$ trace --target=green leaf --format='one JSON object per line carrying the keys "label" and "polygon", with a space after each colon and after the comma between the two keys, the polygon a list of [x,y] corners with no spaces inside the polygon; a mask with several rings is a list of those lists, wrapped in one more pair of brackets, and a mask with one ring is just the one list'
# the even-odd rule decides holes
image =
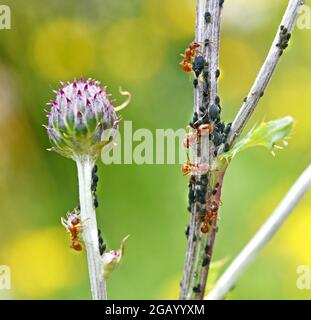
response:
{"label": "green leaf", "polygon": [[267,122],[263,122],[256,128],[252,128],[246,135],[246,136],[236,143],[231,149],[220,156],[223,159],[231,159],[235,156],[240,152],[247,149],[252,147],[261,146],[265,147],[272,152],[273,156],[275,148],[282,149],[282,147],[276,144],[282,142],[285,147],[287,143],[286,139],[290,133],[293,127],[294,121],[292,117],[288,116],[283,118]]}

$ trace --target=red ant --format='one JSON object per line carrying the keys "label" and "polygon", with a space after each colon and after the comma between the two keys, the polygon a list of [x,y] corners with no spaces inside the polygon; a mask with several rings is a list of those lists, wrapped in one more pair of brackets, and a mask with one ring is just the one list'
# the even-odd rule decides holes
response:
{"label": "red ant", "polygon": [[197,137],[197,132],[195,131],[196,132],[191,132],[187,133],[183,141],[183,143],[184,147],[188,149],[196,140],[198,136]]}
{"label": "red ant", "polygon": [[201,227],[201,229],[200,229],[202,233],[208,233],[209,231],[209,226],[208,221],[204,221],[204,222]]}
{"label": "red ant", "polygon": [[200,164],[192,164],[188,159],[182,166],[182,171],[183,175],[187,175],[191,173],[192,174],[201,174],[201,175],[205,173],[208,169],[208,165],[204,163]]}
{"label": "red ant", "polygon": [[204,233],[208,233],[209,229],[209,227],[217,218],[218,210],[219,206],[217,202],[214,200],[208,204],[208,210],[206,213],[205,220],[201,227],[201,232]]}
{"label": "red ant", "polygon": [[80,242],[79,235],[81,228],[80,214],[79,210],[76,208],[71,212],[67,212],[66,217],[65,219],[61,217],[61,222],[62,224],[70,234],[71,238],[71,248],[72,248],[77,251],[82,251],[82,245]]}
{"label": "red ant", "polygon": [[184,71],[188,73],[192,71],[192,67],[191,63],[193,58],[197,55],[198,51],[198,49],[200,46],[200,44],[193,42],[187,47],[184,53],[185,54],[182,54],[183,59],[180,63],[181,66],[183,70]]}
{"label": "red ant", "polygon": [[[206,173],[208,170],[208,165],[209,164],[205,163],[194,164],[190,162],[188,150],[187,151],[187,159],[182,166],[182,171],[183,175],[194,174],[202,175]],[[187,134],[183,142],[184,146],[188,149],[193,144],[196,139],[207,132],[208,133],[209,133],[212,127],[210,124],[205,124],[207,125],[202,125],[200,129],[195,129],[195,131]]]}
{"label": "red ant", "polygon": [[205,134],[208,134],[212,132],[213,130],[213,126],[210,124],[204,124],[199,128],[192,132],[186,134],[186,136],[184,139],[183,143],[184,147],[188,149],[196,140],[199,137]]}
{"label": "red ant", "polygon": [[180,61],[180,64],[184,72],[190,73],[192,70],[192,68],[191,63],[187,62],[184,58],[184,61],[183,59],[181,63]]}

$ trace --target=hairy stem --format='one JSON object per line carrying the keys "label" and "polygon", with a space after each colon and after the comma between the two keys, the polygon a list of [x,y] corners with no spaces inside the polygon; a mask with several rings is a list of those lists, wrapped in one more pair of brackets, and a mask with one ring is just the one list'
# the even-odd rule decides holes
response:
{"label": "hairy stem", "polygon": [[300,176],[279,205],[256,234],[244,248],[223,274],[207,297],[208,300],[218,300],[223,299],[244,272],[249,265],[256,257],[262,248],[267,244],[282,225],[299,202],[311,186],[311,165],[310,164],[306,170]]}
{"label": "hairy stem", "polygon": [[102,276],[102,267],[100,257],[98,242],[98,232],[95,209],[93,205],[93,199],[91,191],[92,175],[92,170],[95,163],[94,159],[89,156],[82,156],[76,159],[77,167],[78,171],[79,189],[80,209],[81,213],[82,229],[81,231],[85,245],[87,255],[89,275],[92,295],[93,300],[106,300],[106,291],[105,282]]}

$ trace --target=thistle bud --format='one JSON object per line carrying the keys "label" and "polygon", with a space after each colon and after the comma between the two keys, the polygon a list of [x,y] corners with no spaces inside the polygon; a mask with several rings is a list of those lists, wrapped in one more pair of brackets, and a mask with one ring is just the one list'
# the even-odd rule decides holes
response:
{"label": "thistle bud", "polygon": [[110,96],[106,91],[106,87],[101,87],[99,82],[92,79],[85,81],[81,78],[80,80],[66,83],[61,82],[62,88],[56,91],[56,98],[48,103],[51,108],[47,115],[49,124],[45,127],[53,147],[49,150],[57,152],[64,156],[75,159],[77,157],[85,155],[89,155],[95,158],[100,152],[103,147],[111,141],[102,140],[102,135],[105,130],[113,129],[117,130],[119,121],[116,112],[127,105],[130,99],[130,94],[127,92],[120,92],[124,95],[128,95],[129,99],[119,107],[114,108]]}
{"label": "thistle bud", "polygon": [[110,276],[120,262],[124,254],[124,250],[125,242],[129,236],[127,236],[122,240],[121,244],[120,249],[116,250],[112,250],[103,254],[101,257],[102,261],[103,271],[103,277],[105,280],[110,277]]}

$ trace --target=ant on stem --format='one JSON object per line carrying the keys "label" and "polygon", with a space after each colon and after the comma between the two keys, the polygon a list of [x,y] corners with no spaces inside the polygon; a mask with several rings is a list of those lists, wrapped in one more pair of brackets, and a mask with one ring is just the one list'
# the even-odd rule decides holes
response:
{"label": "ant on stem", "polygon": [[70,234],[71,238],[71,248],[72,248],[77,251],[82,251],[82,245],[80,241],[80,234],[81,226],[80,213],[77,207],[71,212],[67,212],[66,217],[66,218],[61,217],[61,222],[62,224]]}

